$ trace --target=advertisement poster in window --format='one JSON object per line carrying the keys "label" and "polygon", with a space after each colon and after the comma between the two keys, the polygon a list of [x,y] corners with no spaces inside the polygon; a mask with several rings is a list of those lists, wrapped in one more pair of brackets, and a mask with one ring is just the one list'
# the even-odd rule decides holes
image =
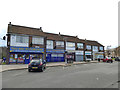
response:
{"label": "advertisement poster in window", "polygon": [[18,62],[24,62],[25,58],[25,54],[18,54]]}
{"label": "advertisement poster in window", "polygon": [[15,56],[15,54],[10,54],[10,58],[9,62],[12,63],[10,62],[15,63],[16,63],[17,59]]}

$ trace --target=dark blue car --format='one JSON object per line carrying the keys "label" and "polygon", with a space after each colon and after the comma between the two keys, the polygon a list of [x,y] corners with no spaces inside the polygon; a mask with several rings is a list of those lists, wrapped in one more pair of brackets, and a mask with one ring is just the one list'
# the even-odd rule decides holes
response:
{"label": "dark blue car", "polygon": [[39,59],[32,59],[32,60],[28,65],[28,70],[29,72],[34,71],[39,71],[43,72],[46,68],[46,64],[45,60]]}

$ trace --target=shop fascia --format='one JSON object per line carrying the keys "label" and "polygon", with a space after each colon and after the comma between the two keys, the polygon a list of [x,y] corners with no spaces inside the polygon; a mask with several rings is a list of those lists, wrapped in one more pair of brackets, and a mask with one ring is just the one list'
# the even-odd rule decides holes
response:
{"label": "shop fascia", "polygon": [[82,51],[78,50],[80,51],[76,50],[66,50],[68,54],[69,53],[81,54],[83,55],[84,51],[80,50]]}

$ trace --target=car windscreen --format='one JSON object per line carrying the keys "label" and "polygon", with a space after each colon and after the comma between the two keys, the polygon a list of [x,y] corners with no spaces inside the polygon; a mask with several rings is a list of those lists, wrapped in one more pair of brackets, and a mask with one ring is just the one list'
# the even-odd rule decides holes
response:
{"label": "car windscreen", "polygon": [[33,60],[29,63],[40,63],[40,60]]}

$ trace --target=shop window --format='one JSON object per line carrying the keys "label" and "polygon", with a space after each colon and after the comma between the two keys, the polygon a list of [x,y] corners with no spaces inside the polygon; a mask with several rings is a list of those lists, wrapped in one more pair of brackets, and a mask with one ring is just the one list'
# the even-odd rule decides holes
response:
{"label": "shop window", "polygon": [[77,47],[81,49],[83,49],[83,43],[77,43]]}
{"label": "shop window", "polygon": [[64,47],[64,42],[62,41],[56,41],[56,47]]}
{"label": "shop window", "polygon": [[51,57],[57,57],[57,54],[52,54]]}
{"label": "shop window", "polygon": [[30,60],[32,60],[32,58],[36,58],[43,59],[43,58],[42,54],[30,54]]}
{"label": "shop window", "polygon": [[44,42],[44,38],[42,37],[33,36],[32,39],[32,43],[35,44],[42,44],[43,46]]}
{"label": "shop window", "polygon": [[26,58],[27,59],[29,59],[29,55],[27,53]]}
{"label": "shop window", "polygon": [[62,54],[58,54],[58,57],[64,57],[64,55]]}
{"label": "shop window", "polygon": [[17,56],[18,58],[17,54],[10,54],[10,58],[9,62],[13,62],[16,63],[17,61]]}
{"label": "shop window", "polygon": [[18,62],[17,60],[18,63],[21,62],[23,63],[25,59],[25,54],[18,54]]}
{"label": "shop window", "polygon": [[92,56],[90,55],[86,55],[86,58],[92,58]]}

